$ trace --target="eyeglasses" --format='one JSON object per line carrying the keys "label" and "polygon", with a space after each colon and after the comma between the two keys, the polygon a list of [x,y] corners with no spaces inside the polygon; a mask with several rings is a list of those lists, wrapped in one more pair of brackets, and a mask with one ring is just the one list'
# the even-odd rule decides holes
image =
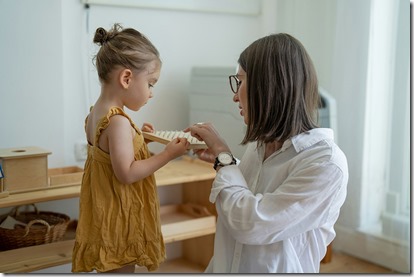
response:
{"label": "eyeglasses", "polygon": [[230,75],[229,78],[230,86],[233,93],[236,94],[238,91],[241,84],[241,82],[238,78],[237,75]]}

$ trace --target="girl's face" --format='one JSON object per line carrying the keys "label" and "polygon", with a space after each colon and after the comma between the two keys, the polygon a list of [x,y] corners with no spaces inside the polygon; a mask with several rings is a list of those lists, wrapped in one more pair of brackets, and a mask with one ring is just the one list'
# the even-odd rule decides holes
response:
{"label": "girl's face", "polygon": [[239,79],[240,83],[238,90],[236,94],[234,94],[233,101],[237,103],[238,101],[238,106],[240,110],[240,115],[243,116],[245,125],[246,124],[248,124],[248,112],[247,91],[247,79],[246,72],[239,66],[238,65],[237,78]]}
{"label": "girl's face", "polygon": [[147,103],[149,99],[153,97],[152,91],[152,87],[156,84],[160,76],[160,65],[158,61],[153,61],[148,65],[146,70],[136,73],[135,71],[132,76],[131,83],[128,89],[129,94],[125,102],[125,106],[130,110],[137,111]]}

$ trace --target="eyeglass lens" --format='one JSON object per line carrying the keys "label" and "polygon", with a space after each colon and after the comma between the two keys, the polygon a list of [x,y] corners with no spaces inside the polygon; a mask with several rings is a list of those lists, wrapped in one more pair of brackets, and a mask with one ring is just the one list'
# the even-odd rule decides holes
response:
{"label": "eyeglass lens", "polygon": [[239,86],[240,82],[237,78],[236,76],[232,75],[233,76],[229,76],[230,85],[231,89],[234,92],[232,93],[237,93]]}

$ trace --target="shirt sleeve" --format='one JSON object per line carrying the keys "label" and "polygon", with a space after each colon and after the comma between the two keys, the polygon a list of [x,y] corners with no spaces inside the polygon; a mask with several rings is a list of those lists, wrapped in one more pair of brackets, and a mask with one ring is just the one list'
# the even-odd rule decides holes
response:
{"label": "shirt sleeve", "polygon": [[[217,212],[226,227],[235,239],[242,243],[256,245],[270,244],[305,232],[325,225],[333,225],[336,218],[329,215],[333,213],[339,213],[339,209],[344,200],[346,180],[342,171],[336,164],[328,162],[310,164],[297,170],[286,179],[275,191],[267,193],[254,195],[249,189],[241,172],[236,165],[223,167],[219,171],[214,182],[210,196],[210,201],[216,204]],[[336,201],[342,202],[332,205]]]}

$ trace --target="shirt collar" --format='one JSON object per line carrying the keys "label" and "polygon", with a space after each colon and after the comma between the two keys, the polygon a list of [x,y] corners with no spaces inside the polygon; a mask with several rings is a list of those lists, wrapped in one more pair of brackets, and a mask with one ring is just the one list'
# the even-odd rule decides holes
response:
{"label": "shirt collar", "polygon": [[284,148],[287,143],[291,141],[292,142],[288,145],[293,144],[294,148],[295,148],[296,152],[300,152],[319,142],[323,140],[333,140],[333,130],[328,128],[316,128],[309,131],[304,132],[293,137],[289,140],[285,141],[285,142],[282,147],[282,149]]}

